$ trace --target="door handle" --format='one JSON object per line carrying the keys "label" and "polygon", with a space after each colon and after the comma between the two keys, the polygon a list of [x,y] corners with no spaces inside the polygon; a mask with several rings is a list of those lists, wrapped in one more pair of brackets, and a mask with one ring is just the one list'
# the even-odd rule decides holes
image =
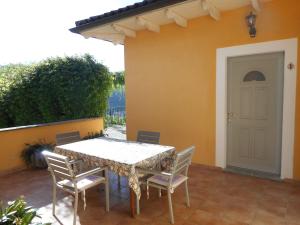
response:
{"label": "door handle", "polygon": [[227,114],[227,118],[230,119],[232,119],[234,117],[234,113],[232,112],[228,112]]}
{"label": "door handle", "polygon": [[232,112],[228,112],[227,114],[227,118],[228,122],[231,122],[234,116],[234,113]]}

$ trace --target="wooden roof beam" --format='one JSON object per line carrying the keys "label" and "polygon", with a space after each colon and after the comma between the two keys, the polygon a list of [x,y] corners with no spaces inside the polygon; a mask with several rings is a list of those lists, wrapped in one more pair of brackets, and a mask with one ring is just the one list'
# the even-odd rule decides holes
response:
{"label": "wooden roof beam", "polygon": [[167,9],[166,11],[166,15],[168,19],[170,19],[174,20],[175,23],[179,26],[183,27],[187,27],[187,19],[177,14],[177,13],[170,9]]}
{"label": "wooden roof beam", "polygon": [[101,34],[97,35],[97,34],[93,36],[93,38],[100,39],[112,42],[115,45],[119,44],[123,45],[124,44],[125,36],[124,34]]}
{"label": "wooden roof beam", "polygon": [[220,11],[215,7],[211,1],[212,0],[201,0],[201,6],[203,10],[207,11],[212,18],[216,20],[220,20]]}
{"label": "wooden roof beam", "polygon": [[254,11],[260,12],[261,10],[261,5],[259,0],[251,0],[252,7],[256,10]]}
{"label": "wooden roof beam", "polygon": [[159,33],[160,31],[160,26],[140,16],[136,17],[137,24],[144,27],[148,30],[150,31]]}
{"label": "wooden roof beam", "polygon": [[82,32],[81,35],[85,38],[93,38],[103,40],[109,41],[115,44],[123,44],[125,39],[125,35],[124,34],[112,33],[92,33],[94,34],[87,32]]}
{"label": "wooden roof beam", "polygon": [[136,37],[136,32],[128,28],[121,26],[117,24],[112,24],[113,29],[118,32],[121,32],[119,33],[126,35],[124,36],[132,37]]}

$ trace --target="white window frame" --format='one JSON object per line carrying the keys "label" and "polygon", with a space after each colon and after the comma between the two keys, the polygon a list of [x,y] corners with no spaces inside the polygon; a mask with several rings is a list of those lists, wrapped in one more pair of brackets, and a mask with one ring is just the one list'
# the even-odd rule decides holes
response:
{"label": "white window frame", "polygon": [[[283,105],[282,136],[281,173],[281,179],[293,179],[294,159],[294,141],[295,119],[296,98],[297,66],[297,58],[298,42],[297,38],[292,38],[290,39],[279,40],[229,47],[217,49],[216,76],[216,155],[215,162],[217,167],[226,168],[227,136],[227,58],[230,57],[259,54],[277,52],[284,52],[284,70]],[[295,67],[289,70],[288,66],[291,62]]]}

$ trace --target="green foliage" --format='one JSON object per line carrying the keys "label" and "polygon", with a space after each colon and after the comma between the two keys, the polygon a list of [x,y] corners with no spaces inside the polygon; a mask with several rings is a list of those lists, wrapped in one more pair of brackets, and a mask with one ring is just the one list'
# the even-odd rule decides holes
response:
{"label": "green foliage", "polygon": [[109,127],[111,125],[126,125],[126,118],[125,116],[117,115],[105,115],[104,119],[105,125],[105,127]]}
{"label": "green foliage", "polygon": [[81,57],[50,58],[35,65],[11,65],[0,68],[0,127],[16,126],[40,123],[45,123],[75,119],[97,117],[102,116],[105,112],[107,105],[107,101],[112,85],[112,79],[108,70],[104,65],[97,63],[93,57],[89,55],[85,55]]}
{"label": "green foliage", "polygon": [[26,144],[26,146],[21,153],[21,158],[23,159],[27,166],[31,167],[32,168],[40,168],[42,169],[47,168],[47,164],[42,154],[42,151],[46,150],[49,151],[53,151],[54,147],[54,145],[49,143],[44,143],[46,142],[42,141],[41,142],[33,144]]}
{"label": "green foliage", "polygon": [[23,197],[21,197],[16,200],[12,202],[8,202],[8,206],[5,208],[1,203],[0,208],[0,224],[3,225],[28,225],[30,224],[35,225],[50,225],[50,223],[45,224],[32,222],[36,218],[40,218],[40,216],[38,215],[36,210],[31,207],[28,207]]}
{"label": "green foliage", "polygon": [[13,89],[20,86],[23,80],[26,81],[27,77],[27,73],[28,74],[32,73],[32,68],[33,70],[34,65],[30,66],[20,65],[22,64],[19,64],[15,65],[9,65],[0,67],[0,128],[3,127],[7,127],[14,124],[13,119],[13,118],[9,116],[9,108],[12,103],[8,100],[12,98],[11,93],[14,91],[10,91]]}
{"label": "green foliage", "polygon": [[99,131],[101,132],[88,132],[88,135],[82,138],[84,140],[92,139],[100,137],[103,137],[104,135],[102,130]]}
{"label": "green foliage", "polygon": [[114,88],[118,89],[119,88],[125,85],[125,75],[124,71],[120,71],[122,72],[118,72],[112,73],[113,81]]}

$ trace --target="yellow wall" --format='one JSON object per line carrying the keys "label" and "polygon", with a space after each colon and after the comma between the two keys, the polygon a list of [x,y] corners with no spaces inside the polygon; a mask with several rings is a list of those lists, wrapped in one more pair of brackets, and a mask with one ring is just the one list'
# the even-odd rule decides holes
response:
{"label": "yellow wall", "polygon": [[0,131],[0,174],[9,172],[18,169],[22,168],[25,166],[23,162],[20,157],[21,152],[25,146],[25,142],[29,144],[38,142],[40,140],[45,140],[45,142],[55,144],[55,137],[57,133],[61,133],[75,131],[80,131],[81,137],[87,136],[89,132],[98,132],[103,129],[103,118],[95,118],[97,119],[76,120],[67,122],[59,123],[55,125],[45,125],[33,128],[27,128],[15,129],[8,131]]}
{"label": "yellow wall", "polygon": [[[257,23],[257,37],[253,39],[249,37],[244,17],[250,12],[250,6],[231,11],[222,12],[221,21],[215,21],[208,16],[193,19],[188,22],[188,28],[182,28],[174,24],[162,26],[160,33],[145,31],[139,31],[136,38],[126,38],[125,43],[126,93],[127,121],[127,134],[129,139],[135,139],[137,130],[141,129],[161,131],[161,143],[175,146],[178,150],[192,144],[196,145],[197,150],[193,162],[210,165],[215,165],[215,131],[216,123],[215,119],[216,111],[215,103],[216,81],[216,49],[230,46],[296,37],[300,38],[300,0],[274,0],[263,5],[262,12],[258,14]],[[294,177],[300,180],[300,88],[297,88],[297,102],[295,144],[295,164]],[[297,82],[300,82],[300,75],[298,70]],[[297,61],[300,66],[300,53]]]}

